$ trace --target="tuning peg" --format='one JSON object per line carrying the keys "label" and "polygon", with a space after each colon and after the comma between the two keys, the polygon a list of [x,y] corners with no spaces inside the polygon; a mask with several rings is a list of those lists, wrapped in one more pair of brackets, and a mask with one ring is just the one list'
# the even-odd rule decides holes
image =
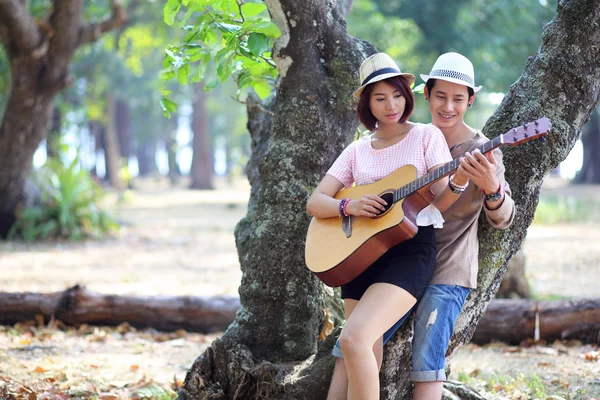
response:
{"label": "tuning peg", "polygon": [[[535,120],[534,122],[535,126],[538,126],[539,124],[538,120]],[[537,130],[536,131],[537,133]]]}
{"label": "tuning peg", "polygon": [[546,143],[548,139],[545,135],[543,138],[542,136],[539,140],[543,143]]}

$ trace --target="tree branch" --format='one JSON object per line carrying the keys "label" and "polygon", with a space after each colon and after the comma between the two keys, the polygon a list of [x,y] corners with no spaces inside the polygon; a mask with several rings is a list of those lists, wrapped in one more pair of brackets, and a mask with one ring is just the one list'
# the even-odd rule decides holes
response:
{"label": "tree branch", "polygon": [[119,0],[111,0],[112,14],[110,18],[102,22],[83,25],[80,26],[77,47],[78,47],[84,44],[93,42],[97,40],[105,33],[119,27],[124,25],[127,21],[127,12]]}
{"label": "tree branch", "polygon": [[37,24],[28,11],[26,4],[19,0],[0,0],[0,38],[6,49],[9,54],[23,53],[34,50],[40,44],[40,34]]}

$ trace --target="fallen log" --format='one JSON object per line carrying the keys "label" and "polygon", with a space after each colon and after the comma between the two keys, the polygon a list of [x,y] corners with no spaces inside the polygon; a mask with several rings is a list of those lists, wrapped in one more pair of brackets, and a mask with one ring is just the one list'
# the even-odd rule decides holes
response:
{"label": "fallen log", "polygon": [[[163,331],[183,330],[206,333],[224,331],[234,319],[240,305],[238,297],[228,296],[200,297],[194,296],[148,296],[108,295],[96,293],[77,285],[62,292],[46,293],[10,293],[0,292],[0,325],[10,325],[23,321],[39,319],[40,314],[46,323],[53,318],[71,326],[86,324],[115,326],[125,322],[137,328],[151,327]],[[540,301],[525,299],[495,299],[490,302],[473,335],[472,342],[478,344],[488,343],[495,340],[517,345],[525,339],[552,341],[558,339],[578,339],[588,343],[600,343],[600,299]],[[538,334],[536,338],[536,325]]]}
{"label": "fallen log", "polygon": [[478,344],[488,343],[494,340],[516,345],[526,339],[543,340],[549,342],[559,339],[577,339],[587,343],[600,343],[600,299],[594,299],[539,301],[528,299],[495,299],[490,302],[473,335],[472,342]]}
{"label": "fallen log", "polygon": [[200,297],[196,296],[150,296],[108,295],[96,293],[77,285],[62,292],[44,293],[10,293],[0,292],[0,324],[11,325],[22,321],[38,319],[40,314],[47,323],[52,317],[70,326],[78,326],[85,324],[116,326],[125,321],[135,328],[151,327],[163,331],[172,331],[180,329],[205,333],[224,331],[234,319],[240,305],[238,297],[228,296]]}

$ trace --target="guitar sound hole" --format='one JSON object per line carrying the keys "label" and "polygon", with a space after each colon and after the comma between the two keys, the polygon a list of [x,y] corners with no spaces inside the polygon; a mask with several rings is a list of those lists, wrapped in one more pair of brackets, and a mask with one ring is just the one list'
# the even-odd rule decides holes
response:
{"label": "guitar sound hole", "polygon": [[385,207],[385,210],[380,213],[376,218],[384,215],[390,210],[394,203],[393,202],[393,193],[389,192],[386,192],[379,195],[387,204]]}

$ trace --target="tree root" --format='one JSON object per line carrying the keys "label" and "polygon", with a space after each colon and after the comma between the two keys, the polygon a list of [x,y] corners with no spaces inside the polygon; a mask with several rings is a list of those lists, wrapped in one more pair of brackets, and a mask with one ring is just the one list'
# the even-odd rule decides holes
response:
{"label": "tree root", "polygon": [[458,381],[446,381],[444,384],[443,395],[442,400],[487,400],[479,393],[472,387]]}
{"label": "tree root", "polygon": [[261,400],[273,399],[294,400],[306,400],[325,399],[331,378],[334,362],[331,352],[335,335],[330,335],[321,345],[317,354],[304,361],[291,363],[272,363],[262,360],[256,360],[249,349],[228,337],[218,339],[197,359],[189,372],[179,393],[180,400]]}

